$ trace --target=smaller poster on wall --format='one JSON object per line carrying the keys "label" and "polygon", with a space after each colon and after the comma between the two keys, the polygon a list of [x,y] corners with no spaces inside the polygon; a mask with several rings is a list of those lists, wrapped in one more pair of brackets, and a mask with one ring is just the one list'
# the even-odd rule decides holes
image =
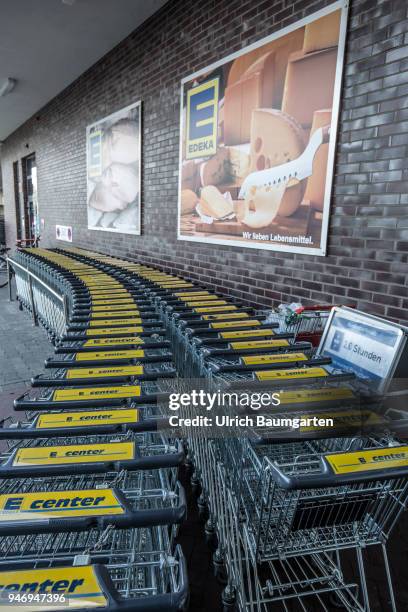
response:
{"label": "smaller poster on wall", "polygon": [[141,168],[141,102],[139,101],[98,121],[87,127],[87,195],[88,229],[136,235],[140,235],[141,219],[140,186]]}
{"label": "smaller poster on wall", "polygon": [[56,239],[72,243],[72,227],[70,226],[56,225]]}
{"label": "smaller poster on wall", "polygon": [[181,116],[179,182],[178,238],[190,241],[318,255],[326,255],[327,236],[347,18],[347,0],[339,0],[325,8],[183,79],[181,87]]}

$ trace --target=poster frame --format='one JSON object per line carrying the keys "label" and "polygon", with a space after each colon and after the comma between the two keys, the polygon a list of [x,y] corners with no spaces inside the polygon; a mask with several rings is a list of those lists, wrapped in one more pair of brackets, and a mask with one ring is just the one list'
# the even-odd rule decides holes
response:
{"label": "poster frame", "polygon": [[[87,213],[87,229],[90,231],[97,231],[108,232],[116,234],[133,235],[141,236],[141,217],[142,205],[141,190],[142,158],[142,101],[140,98],[138,101],[119,109],[108,115],[86,126],[86,171],[87,193],[86,201]],[[131,110],[138,107],[139,111],[139,125],[138,129],[139,137],[138,153],[139,157],[139,175],[138,179],[139,199],[138,230],[129,230],[125,231],[112,228],[92,227],[89,226],[88,203],[90,195],[89,190],[89,186],[88,171],[90,163],[88,142],[90,131],[105,121],[111,120],[123,113]]]}
{"label": "poster frame", "polygon": [[[235,247],[239,247],[310,255],[327,256],[327,245],[334,172],[334,167],[337,139],[338,123],[339,119],[347,29],[349,0],[338,0],[325,7],[253,43],[182,78],[180,88],[180,127],[179,160],[178,195],[177,212],[177,240]],[[320,248],[312,248],[293,246],[286,244],[254,242],[236,239],[229,240],[181,234],[181,189],[182,179],[181,172],[183,157],[183,112],[184,86],[193,79],[212,71],[228,62],[232,61],[239,57],[281,37],[337,10],[341,10],[341,15],[335,79],[333,96],[332,119],[330,127],[330,135],[323,211],[320,242]]]}

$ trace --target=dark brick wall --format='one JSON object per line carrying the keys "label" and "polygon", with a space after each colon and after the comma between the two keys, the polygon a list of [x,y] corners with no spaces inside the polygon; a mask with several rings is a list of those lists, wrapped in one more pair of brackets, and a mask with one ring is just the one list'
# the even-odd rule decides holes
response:
{"label": "dark brick wall", "polygon": [[[179,84],[182,77],[328,4],[330,0],[171,0],[165,7],[65,90],[7,140],[2,151],[8,242],[12,244],[15,238],[15,217],[13,199],[12,162],[32,151],[37,152],[40,216],[45,218],[44,245],[55,245],[55,223],[72,225],[75,244],[138,259],[211,285],[218,290],[261,305],[293,300],[353,303],[370,312],[407,322],[408,296],[407,274],[408,244],[408,6],[406,0],[351,0],[340,124],[327,257],[317,257],[176,241],[176,228],[179,134]],[[85,136],[86,125],[139,99],[143,100],[144,132],[143,155],[143,236],[135,237],[87,230]]]}

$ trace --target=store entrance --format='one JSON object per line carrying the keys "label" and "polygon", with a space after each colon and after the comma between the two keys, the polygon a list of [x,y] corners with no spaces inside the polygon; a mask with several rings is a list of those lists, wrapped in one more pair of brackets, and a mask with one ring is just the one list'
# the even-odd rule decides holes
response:
{"label": "store entrance", "polygon": [[35,154],[34,153],[22,159],[23,198],[23,228],[22,235],[18,237],[27,240],[33,240],[39,236],[39,219],[37,193],[37,170]]}

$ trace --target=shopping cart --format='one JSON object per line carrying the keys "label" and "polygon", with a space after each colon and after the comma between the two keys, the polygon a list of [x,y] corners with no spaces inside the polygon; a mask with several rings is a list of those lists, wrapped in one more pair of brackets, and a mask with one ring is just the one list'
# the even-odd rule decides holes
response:
{"label": "shopping cart", "polygon": [[291,352],[269,353],[258,353],[241,356],[220,357],[211,359],[207,359],[206,364],[208,371],[217,374],[225,372],[241,372],[257,370],[267,370],[293,368],[298,368],[312,366],[328,365],[332,362],[330,358],[311,355],[304,352],[290,351]]}
{"label": "shopping cart", "polygon": [[[114,351],[122,348],[133,349],[160,349],[169,345],[169,342],[163,338],[158,337],[148,338],[144,337],[142,333],[134,337],[95,338],[82,341],[81,340],[67,341],[60,343],[55,349],[55,354],[84,352],[87,351],[91,352],[98,349]],[[171,354],[169,350],[164,353],[165,355]],[[158,351],[157,355],[163,354]]]}
{"label": "shopping cart", "polygon": [[[322,453],[316,443],[309,443],[298,453],[291,444],[268,446],[264,455],[250,448],[240,459],[239,484],[235,498],[241,513],[235,528],[240,527],[246,556],[261,579],[263,569],[267,566],[272,590],[257,590],[245,595],[246,605],[260,611],[265,605],[285,599],[284,591],[280,591],[277,567],[284,563],[307,567],[311,560],[323,554],[336,566],[340,577],[339,552],[344,549],[356,551],[363,602],[356,608],[349,603],[345,609],[369,610],[363,554],[365,547],[378,546],[382,549],[391,598],[391,609],[396,610],[389,570],[386,545],[389,534],[405,508],[408,490],[408,448],[390,440],[369,439],[365,444],[356,439],[354,449]],[[234,585],[234,589],[244,591],[245,578],[238,572],[239,579]],[[299,586],[292,585],[292,597],[302,597]],[[234,563],[238,557],[233,555],[230,560]],[[321,585],[328,581],[320,580]]]}
{"label": "shopping cart", "polygon": [[289,387],[311,386],[315,383],[322,384],[342,383],[346,381],[352,381],[356,376],[350,372],[345,372],[332,366],[308,366],[291,368],[275,369],[269,369],[267,363],[265,368],[260,368],[256,365],[243,369],[238,367],[237,370],[225,370],[221,367],[219,371],[212,371],[211,378],[214,386],[224,388],[227,386],[231,389],[246,388],[254,388],[259,389],[264,388],[279,389]]}
{"label": "shopping cart", "polygon": [[122,435],[118,434],[114,439],[108,435],[97,434],[80,437],[67,438],[63,436],[51,438],[38,438],[22,440],[0,455],[0,479],[18,479],[24,477],[55,476],[70,474],[73,469],[76,474],[93,474],[124,470],[129,471],[179,467],[184,457],[183,445],[178,441],[173,442],[161,432],[127,432]]}
{"label": "shopping cart", "polygon": [[327,322],[331,311],[336,305],[324,305],[302,306],[294,310],[288,309],[275,312],[269,312],[268,316],[265,310],[260,313],[267,315],[269,321],[276,321],[279,325],[279,330],[292,332],[297,340],[311,342],[314,347],[318,346],[325,326]]}
{"label": "shopping cart", "polygon": [[[74,537],[70,534],[53,534],[35,537],[29,536],[13,537],[11,546],[8,537],[2,541],[3,549],[0,564],[0,580],[3,587],[3,598],[7,603],[34,602],[33,610],[64,609],[68,601],[70,610],[76,611],[98,607],[117,612],[123,610],[161,612],[177,612],[186,609],[188,596],[186,564],[180,546],[176,547],[174,553],[163,540],[161,528],[131,530],[106,530],[102,534],[86,533]],[[41,599],[44,589],[44,585],[54,588],[54,595]],[[30,592],[26,594],[27,584],[31,585]]]}
{"label": "shopping cart", "polygon": [[88,327],[81,330],[70,330],[63,336],[62,341],[85,340],[89,338],[122,337],[126,337],[139,336],[142,331],[146,331],[150,325],[157,329],[157,322],[152,319],[146,320],[139,318],[119,328],[116,326],[111,327],[110,322],[106,323],[106,318],[104,324],[99,327]]}
{"label": "shopping cart", "polygon": [[57,386],[96,385],[111,383],[122,383],[134,384],[138,381],[153,381],[159,378],[170,378],[176,376],[176,369],[171,364],[160,362],[155,363],[154,362],[143,365],[117,366],[98,366],[91,368],[78,367],[74,368],[59,368],[54,371],[51,377],[49,373],[37,375],[32,378],[31,382],[34,387],[42,386],[47,387]]}
{"label": "shopping cart", "polygon": [[123,332],[123,328],[133,327],[143,323],[145,316],[154,316],[150,314],[150,309],[144,312],[139,309],[139,313],[131,317],[121,318],[112,318],[110,315],[109,318],[94,318],[84,322],[75,323],[74,321],[67,326],[67,334],[71,334],[82,333],[89,337],[88,331],[91,332],[99,333],[102,328],[115,328],[117,334],[121,334]]}
{"label": "shopping cart", "polygon": [[73,474],[65,477],[23,479],[19,481],[11,480],[2,481],[0,492],[0,546],[4,551],[5,536],[36,534],[57,534],[89,531],[101,532],[108,528],[124,529],[160,526],[176,526],[182,523],[186,516],[186,499],[183,487],[177,480],[173,482],[165,470],[147,470],[118,477],[112,487],[107,483],[101,483],[101,478],[85,475],[78,477]]}
{"label": "shopping cart", "polygon": [[56,435],[69,437],[78,436],[92,436],[96,434],[116,435],[132,432],[164,430],[169,427],[169,418],[162,416],[166,413],[153,406],[143,406],[142,410],[135,408],[96,409],[75,411],[66,411],[46,413],[27,413],[26,420],[15,420],[12,416],[0,421],[0,440],[11,441],[32,438],[56,437]]}
{"label": "shopping cart", "polygon": [[80,387],[68,388],[64,386],[60,387],[36,387],[27,391],[13,401],[15,410],[36,411],[47,409],[54,410],[59,410],[67,408],[83,408],[123,406],[139,406],[148,405],[167,400],[167,396],[159,392],[157,381],[143,381],[136,385],[102,385],[87,387]]}
{"label": "shopping cart", "polygon": [[[96,346],[88,347],[79,346],[76,343],[74,347],[66,347],[67,351],[58,353],[53,357],[48,357],[45,361],[45,368],[74,368],[88,366],[121,365],[138,365],[146,363],[153,363],[162,362],[171,363],[173,356],[172,352],[164,348],[145,348],[146,344],[138,345],[138,348],[129,348],[129,344],[124,343],[115,350],[111,345],[102,346],[98,351]],[[78,348],[86,348],[78,353],[74,350]],[[149,342],[148,345],[153,346]]]}

